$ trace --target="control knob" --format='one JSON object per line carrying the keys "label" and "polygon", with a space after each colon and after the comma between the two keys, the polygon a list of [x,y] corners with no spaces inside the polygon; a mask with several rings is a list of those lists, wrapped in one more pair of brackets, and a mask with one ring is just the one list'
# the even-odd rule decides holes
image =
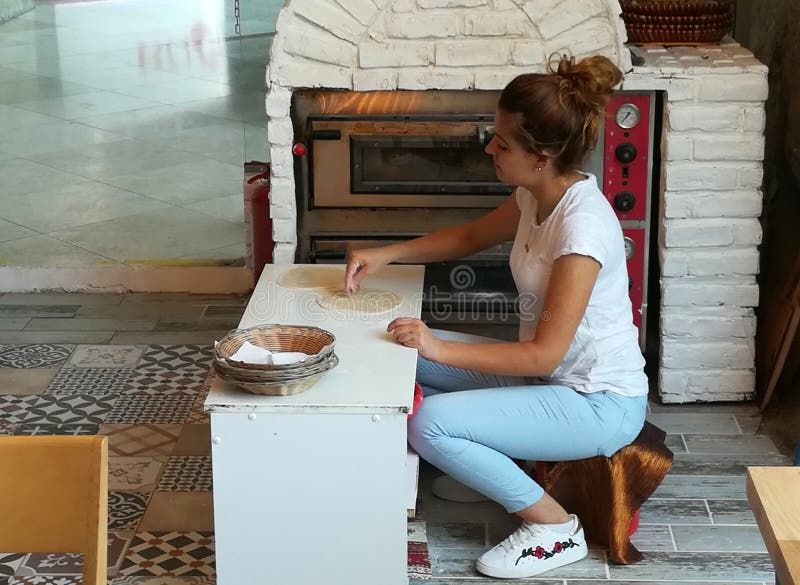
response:
{"label": "control knob", "polygon": [[631,192],[627,191],[622,191],[617,194],[614,198],[613,204],[616,209],[621,212],[627,212],[631,210],[635,206],[636,200],[635,196]]}
{"label": "control knob", "polygon": [[618,161],[624,164],[628,164],[632,162],[636,157],[638,152],[636,148],[633,144],[629,143],[623,143],[616,147],[615,151],[615,155]]}

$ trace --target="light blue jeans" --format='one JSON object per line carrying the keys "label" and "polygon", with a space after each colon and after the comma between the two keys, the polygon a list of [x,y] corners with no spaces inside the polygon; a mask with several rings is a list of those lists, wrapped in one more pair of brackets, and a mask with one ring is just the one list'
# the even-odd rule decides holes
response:
{"label": "light blue jeans", "polygon": [[[446,366],[420,357],[417,364],[417,379],[422,386],[425,397],[419,409],[409,421],[408,441],[423,458],[455,479],[501,504],[511,513],[523,510],[543,497],[545,491],[512,460],[547,461],[575,460],[601,455],[609,456],[635,439],[644,424],[647,396],[628,397],[608,391],[582,393],[565,386],[549,385],[537,378],[500,376]],[[436,337],[472,343],[495,343],[500,341],[482,337],[434,330]]]}

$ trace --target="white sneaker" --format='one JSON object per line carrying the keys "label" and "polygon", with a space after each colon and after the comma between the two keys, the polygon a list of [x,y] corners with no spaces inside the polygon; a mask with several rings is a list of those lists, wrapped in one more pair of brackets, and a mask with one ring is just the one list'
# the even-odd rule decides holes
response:
{"label": "white sneaker", "polygon": [[588,552],[583,529],[577,517],[571,514],[575,527],[568,533],[561,533],[553,531],[546,525],[523,522],[521,526],[505,540],[480,556],[477,562],[477,571],[488,576],[500,578],[521,578],[535,576],[545,572],[580,560],[587,556]]}
{"label": "white sneaker", "polygon": [[454,502],[463,503],[473,503],[491,501],[489,498],[447,475],[443,475],[434,479],[432,486],[432,493],[436,496],[442,499]]}

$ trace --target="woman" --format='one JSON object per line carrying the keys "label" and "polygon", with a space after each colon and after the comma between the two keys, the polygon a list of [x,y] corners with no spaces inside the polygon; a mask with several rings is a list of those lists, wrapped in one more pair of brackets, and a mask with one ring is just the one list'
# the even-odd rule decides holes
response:
{"label": "woman", "polygon": [[594,56],[577,62],[565,56],[545,74],[522,74],[502,91],[495,117],[495,134],[485,151],[493,157],[498,179],[518,187],[505,203],[481,219],[399,244],[353,252],[347,266],[345,287],[352,293],[364,277],[391,262],[423,263],[463,257],[513,239],[510,266],[522,301],[519,343],[459,335],[434,335],[419,319],[397,318],[387,326],[395,341],[419,351],[417,376],[428,396],[409,424],[409,441],[422,457],[454,478],[437,478],[440,493],[461,486],[493,499],[521,517],[524,523],[505,540],[480,556],[476,568],[485,575],[504,578],[527,577],[585,558],[587,549],[581,524],[514,463],[514,459],[538,461],[571,460],[611,454],[634,440],[645,422],[647,384],[630,305],[624,245],[620,224],[592,175],[577,170],[596,143],[606,102],[623,75],[607,58]]}

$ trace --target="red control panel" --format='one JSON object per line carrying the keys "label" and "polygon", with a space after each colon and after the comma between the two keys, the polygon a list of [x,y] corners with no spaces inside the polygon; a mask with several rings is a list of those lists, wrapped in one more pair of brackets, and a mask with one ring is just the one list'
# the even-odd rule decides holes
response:
{"label": "red control panel", "polygon": [[645,283],[647,275],[646,257],[647,235],[644,228],[622,229],[625,240],[628,273],[629,279],[629,293],[633,310],[633,319],[635,326],[641,330],[642,313],[641,309],[644,303]]}
{"label": "red control panel", "polygon": [[630,298],[633,312],[633,322],[639,331],[640,345],[644,351],[647,303],[649,225],[651,198],[651,178],[654,134],[653,127],[655,95],[651,92],[616,92],[608,104],[603,137],[603,177],[602,190],[615,212],[622,226],[625,239]]}
{"label": "red control panel", "polygon": [[649,196],[648,187],[649,183],[651,148],[651,120],[650,105],[652,96],[622,93],[617,93],[611,98],[607,110],[609,114],[605,124],[603,158],[603,191],[620,219],[646,221]]}

